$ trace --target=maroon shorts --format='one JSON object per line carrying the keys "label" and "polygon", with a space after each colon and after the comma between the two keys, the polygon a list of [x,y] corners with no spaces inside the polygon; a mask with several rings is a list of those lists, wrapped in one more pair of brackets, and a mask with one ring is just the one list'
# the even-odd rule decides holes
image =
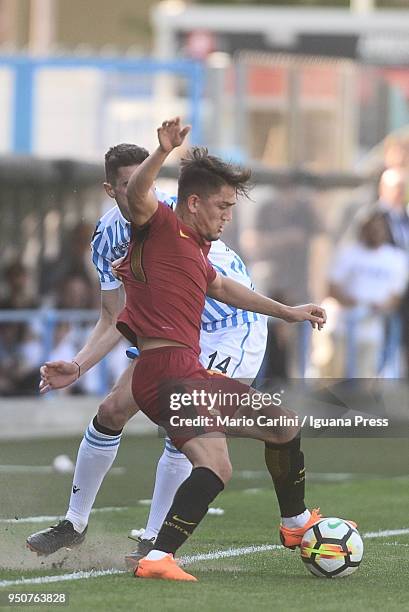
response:
{"label": "maroon shorts", "polygon": [[[238,381],[207,370],[203,367],[193,349],[182,347],[163,347],[142,351],[134,370],[132,382],[132,392],[135,400],[141,410],[156,424],[163,427],[175,446],[179,449],[187,441],[199,435],[214,432],[224,432],[223,417],[233,417],[240,404],[236,398],[250,392],[250,388]],[[220,397],[225,398],[227,393],[232,402],[220,401]]]}

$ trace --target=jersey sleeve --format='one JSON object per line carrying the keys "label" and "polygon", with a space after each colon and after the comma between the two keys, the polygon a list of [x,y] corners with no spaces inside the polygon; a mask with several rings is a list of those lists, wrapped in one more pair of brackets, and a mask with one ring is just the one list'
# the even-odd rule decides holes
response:
{"label": "jersey sleeve", "polygon": [[112,272],[111,264],[115,257],[112,251],[112,241],[106,227],[105,228],[100,222],[96,227],[91,242],[91,246],[92,260],[97,272],[100,284],[101,290],[111,290],[119,288],[122,284],[120,280],[116,278]]}

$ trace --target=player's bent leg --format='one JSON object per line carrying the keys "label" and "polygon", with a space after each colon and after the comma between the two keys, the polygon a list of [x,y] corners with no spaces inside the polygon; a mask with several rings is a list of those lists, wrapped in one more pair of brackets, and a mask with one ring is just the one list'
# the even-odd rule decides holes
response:
{"label": "player's bent leg", "polygon": [[307,509],[304,501],[305,493],[305,475],[304,456],[301,450],[300,436],[298,436],[287,444],[279,445],[265,442],[265,462],[273,482],[279,505],[281,517],[280,538],[284,546],[294,549],[300,545],[304,532],[314,523],[321,518],[317,510],[311,512]]}
{"label": "player's bent leg", "polygon": [[192,465],[186,455],[177,449],[168,438],[165,441],[165,448],[158,462],[156,473],[156,478],[148,520],[144,534],[144,537],[148,539],[156,538],[167,513],[173,501],[176,492],[181,484],[190,476],[192,469]]}
{"label": "player's bent leg", "polygon": [[185,443],[181,449],[190,461],[194,469],[202,467],[213,471],[225,485],[230,479],[232,475],[232,467],[229,457],[227,443],[225,435],[220,432],[213,432],[194,437]]}
{"label": "player's bent leg", "polygon": [[125,556],[126,565],[134,571],[140,560],[144,557],[153,549],[155,540],[174,499],[175,494],[179,487],[189,476],[192,470],[192,464],[183,453],[176,448],[167,437],[165,444],[165,448],[158,462],[155,482],[151,506],[147,523],[144,533],[138,540],[138,544],[135,550]]}
{"label": "player's bent leg", "polygon": [[300,545],[304,534],[312,525],[322,519],[319,509],[307,510],[305,503],[305,476],[304,455],[301,449],[301,443],[300,436],[298,436],[287,444],[280,445],[269,443],[265,443],[265,462],[273,481],[280,508],[281,518],[279,533],[281,542],[284,546],[293,550]]}
{"label": "player's bent leg", "polygon": [[[46,555],[51,554],[64,547],[70,548],[81,544],[85,537],[89,516],[97,494],[104,478],[112,465],[118,450],[122,434],[122,426],[118,429],[112,429],[100,423],[99,414],[89,423],[79,448],[68,509],[65,519],[51,528],[33,534],[27,538],[27,546],[36,553]],[[110,423],[118,423],[118,413],[129,415],[136,413],[138,409],[132,396],[131,389],[131,379],[134,365],[132,363],[119,379],[109,395],[109,402],[104,401],[101,406],[113,406],[117,408],[116,415]],[[109,408],[105,408],[106,416]]]}
{"label": "player's bent leg", "polygon": [[111,391],[102,402],[99,407],[97,415],[98,423],[105,428],[115,431],[122,429],[130,419],[133,416],[138,412],[139,408],[135,402],[132,392],[132,376],[136,363],[135,359],[123,373],[113,387]]}
{"label": "player's bent leg", "polygon": [[[265,442],[265,462],[272,479],[280,508],[281,520],[279,535],[284,546],[293,549],[300,545],[304,532],[322,517],[317,510],[309,511],[306,507],[304,499],[305,495],[305,475],[304,456],[300,447],[300,430],[295,413],[280,406],[281,407],[270,407],[265,411],[260,411],[259,416],[253,426],[245,426],[240,434],[249,437],[253,437]],[[268,419],[278,420],[279,426],[267,426]],[[248,408],[244,408],[241,413],[251,416]]]}
{"label": "player's bent leg", "polygon": [[[315,522],[320,518],[318,511],[311,512],[306,508],[304,500],[305,490],[305,477],[304,456],[300,447],[300,430],[297,414],[281,406],[269,405],[256,410],[253,402],[245,402],[234,413],[232,419],[232,427],[227,428],[226,432],[238,436],[254,438],[265,442],[265,460],[267,468],[272,478],[280,508],[281,516],[280,537],[284,545],[290,548],[294,548],[300,544],[304,532]],[[247,392],[250,396],[254,391],[247,387]]]}
{"label": "player's bent leg", "polygon": [[[229,422],[233,423],[225,428],[226,433],[234,436],[254,439],[269,443],[282,445],[290,442],[298,436],[300,429],[296,413],[286,408],[272,406],[256,412],[250,405],[242,405],[236,410]],[[255,392],[252,388],[250,393]]]}
{"label": "player's bent leg", "polygon": [[100,405],[97,415],[87,429],[78,453],[69,506],[66,518],[71,521],[77,531],[82,531],[87,524],[92,507],[103,480],[115,460],[122,435],[122,429],[131,416],[137,412],[138,408],[132,396],[131,385],[134,363],[131,363],[118,380],[109,394]]}
{"label": "player's bent leg", "polygon": [[155,547],[145,558],[141,560],[135,573],[137,577],[183,580],[191,580],[194,578],[179,568],[174,561],[173,556],[179,548],[193,532],[198,525],[206,515],[209,505],[223,489],[225,484],[231,476],[231,466],[228,454],[226,440],[223,434],[216,433],[199,436],[190,440],[183,445],[182,449],[193,465],[192,473],[180,486],[156,540]]}

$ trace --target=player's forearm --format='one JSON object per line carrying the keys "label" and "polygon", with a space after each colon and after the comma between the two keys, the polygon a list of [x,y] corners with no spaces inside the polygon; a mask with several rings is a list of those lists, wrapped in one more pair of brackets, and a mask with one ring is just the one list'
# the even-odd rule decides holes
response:
{"label": "player's forearm", "polygon": [[77,354],[73,359],[80,367],[81,375],[90,369],[104,358],[113,348],[117,344],[121,338],[120,332],[116,329],[115,322],[110,322],[100,319],[97,323],[94,329],[83,348]]}
{"label": "player's forearm", "polygon": [[127,196],[129,206],[132,212],[133,207],[140,207],[146,199],[147,196],[155,181],[164,162],[169,154],[168,152],[163,151],[161,147],[159,147],[137,167],[130,177],[127,187]]}
{"label": "player's forearm", "polygon": [[223,277],[219,287],[207,294],[211,297],[219,301],[241,309],[267,315],[285,320],[287,320],[290,307],[287,306],[251,290],[239,283],[231,279]]}

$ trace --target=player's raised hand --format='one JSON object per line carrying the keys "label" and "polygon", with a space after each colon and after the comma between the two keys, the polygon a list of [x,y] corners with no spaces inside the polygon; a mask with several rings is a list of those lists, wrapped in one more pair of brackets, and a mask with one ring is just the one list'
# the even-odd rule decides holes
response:
{"label": "player's raised hand", "polygon": [[325,309],[317,305],[313,304],[302,305],[288,308],[288,316],[284,317],[287,322],[298,322],[309,321],[314,329],[316,327],[320,330],[324,327],[327,317]]}
{"label": "player's raised hand", "polygon": [[180,117],[177,117],[163,122],[161,127],[157,130],[160,147],[165,153],[169,153],[175,148],[181,145],[184,141],[191,128],[188,124],[182,128],[180,122]]}
{"label": "player's raised hand", "polygon": [[79,367],[75,362],[56,361],[54,362],[47,362],[40,368],[41,380],[39,386],[40,394],[44,394],[51,390],[65,388],[77,380],[80,374]]}

